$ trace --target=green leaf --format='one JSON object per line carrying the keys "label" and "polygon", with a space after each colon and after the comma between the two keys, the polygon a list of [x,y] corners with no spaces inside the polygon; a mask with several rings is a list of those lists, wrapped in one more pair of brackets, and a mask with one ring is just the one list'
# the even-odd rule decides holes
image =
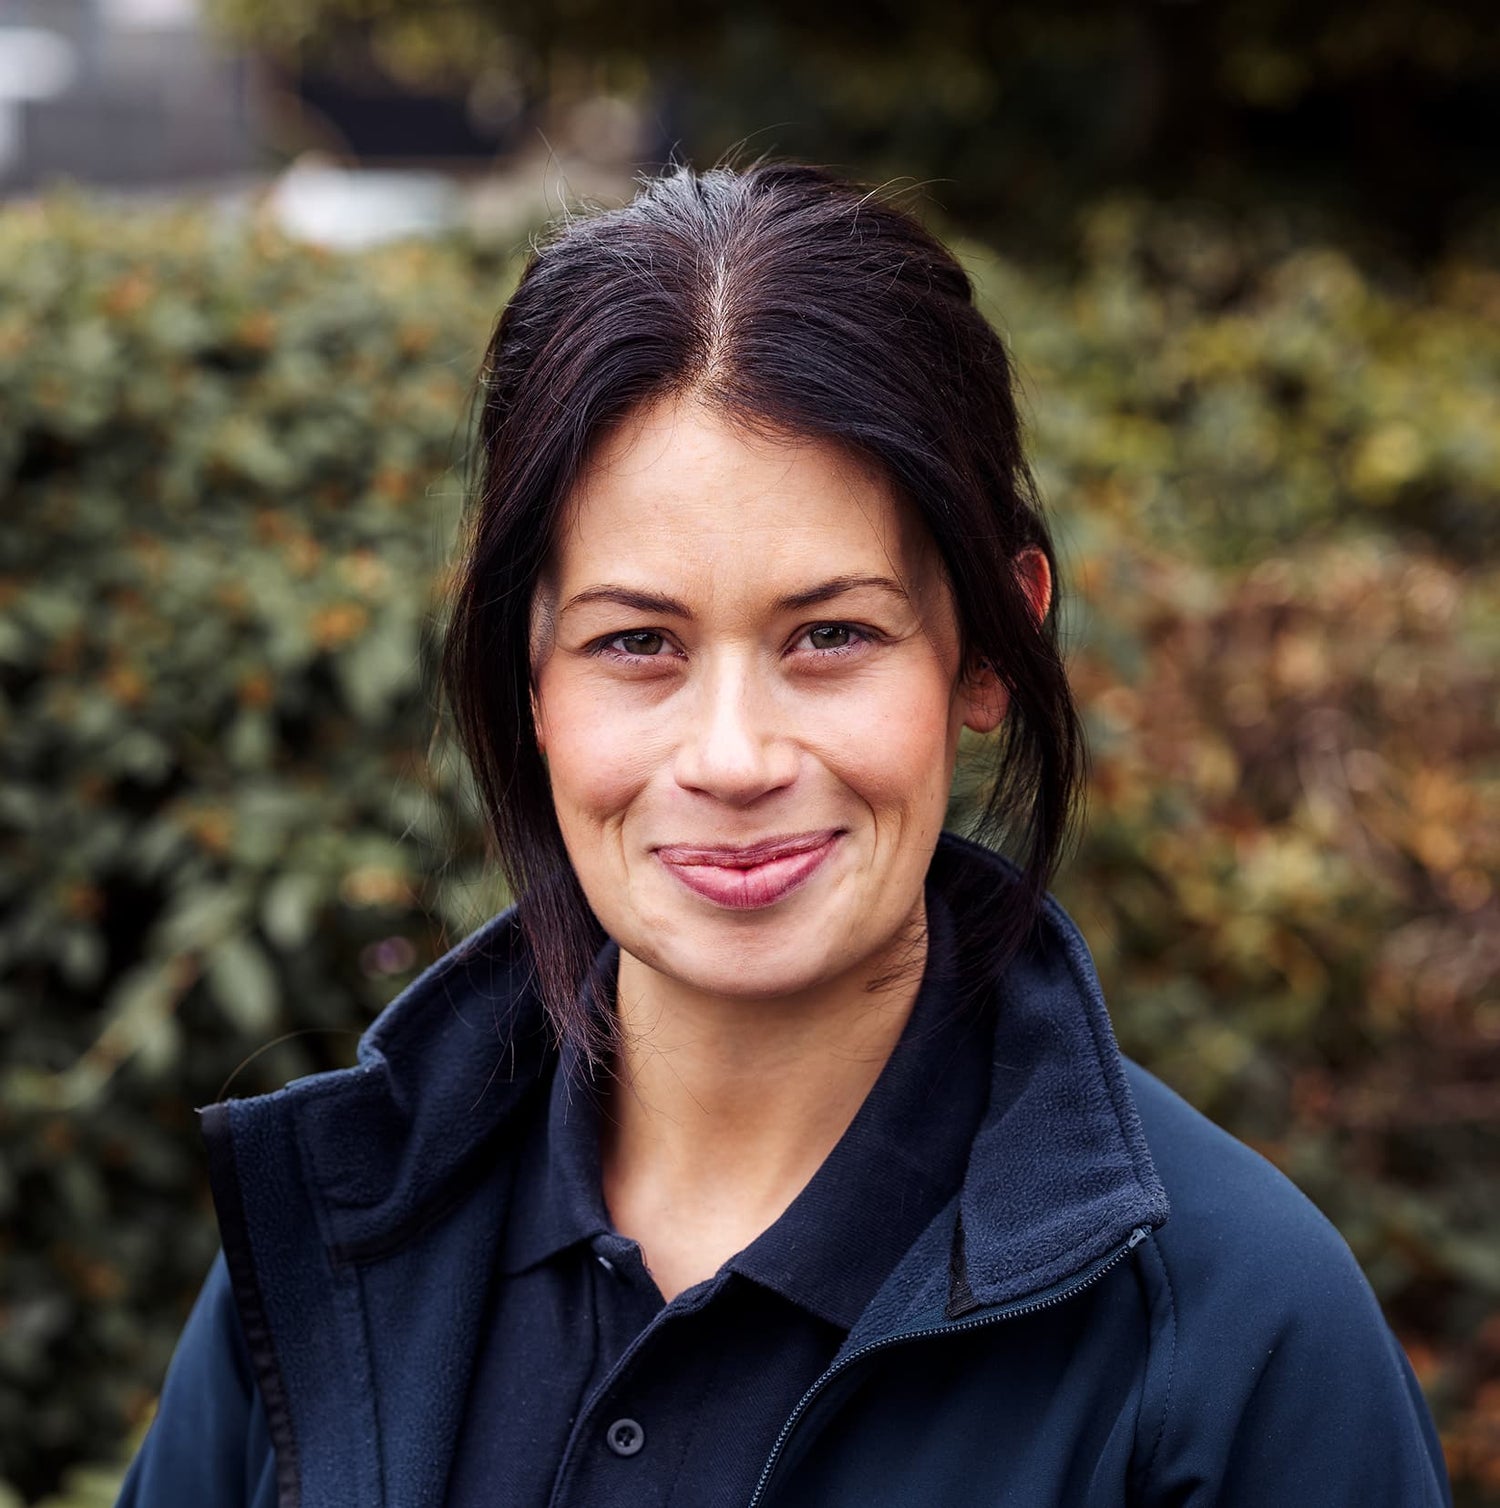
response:
{"label": "green leaf", "polygon": [[159,943],[163,951],[175,954],[213,949],[223,939],[239,930],[247,910],[245,896],[239,889],[221,886],[205,886],[190,890],[175,900],[159,929]]}
{"label": "green leaf", "polygon": [[324,887],[316,876],[304,873],[289,872],[277,876],[267,887],[261,910],[261,922],[270,940],[283,950],[291,952],[301,947],[311,936],[324,895]]}
{"label": "green leaf", "polygon": [[276,1023],[280,990],[275,970],[259,945],[247,936],[237,935],[223,941],[209,953],[206,978],[210,992],[224,1013],[240,1032],[251,1037],[269,1031]]}

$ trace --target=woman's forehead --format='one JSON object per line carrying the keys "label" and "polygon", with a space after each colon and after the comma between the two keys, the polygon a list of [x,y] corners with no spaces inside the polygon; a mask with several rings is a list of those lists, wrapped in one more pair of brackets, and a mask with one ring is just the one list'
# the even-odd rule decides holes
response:
{"label": "woman's forehead", "polygon": [[670,399],[637,412],[603,439],[568,499],[547,572],[563,603],[586,587],[583,578],[632,570],[708,585],[720,576],[763,579],[794,592],[807,573],[889,575],[916,591],[936,554],[916,512],[873,465],[830,441],[750,429],[691,399]]}

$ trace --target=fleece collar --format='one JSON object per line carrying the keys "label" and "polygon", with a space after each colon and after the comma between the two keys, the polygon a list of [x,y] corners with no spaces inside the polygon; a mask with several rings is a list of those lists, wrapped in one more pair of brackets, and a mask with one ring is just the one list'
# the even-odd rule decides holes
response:
{"label": "fleece collar", "polygon": [[[1048,896],[1037,938],[999,977],[990,1102],[974,1145],[960,1199],[965,1277],[975,1305],[1005,1304],[1057,1284],[1116,1250],[1140,1227],[1159,1228],[1169,1215],[1166,1193],[1152,1163],[1088,948],[1064,908]],[[993,876],[997,860],[976,845],[954,839],[942,855],[961,890]]]}
{"label": "fleece collar", "polygon": [[[1168,1202],[1147,1150],[1088,950],[1066,912],[1049,898],[1035,942],[990,985],[997,993],[989,1104],[972,1148],[956,1214],[948,1213],[943,1257],[891,1296],[902,1312],[937,1299],[939,1309],[1004,1304],[1062,1281],[1121,1246],[1134,1229],[1165,1222]],[[386,1009],[362,1040],[355,1069],[298,1082],[255,1104],[290,1112],[332,1260],[376,1259],[422,1234],[507,1159],[520,1117],[549,1077],[556,1051],[532,978],[529,956],[512,912],[505,912],[431,967]],[[1002,859],[968,841],[944,833],[928,878],[953,911],[959,944],[1012,872]]]}

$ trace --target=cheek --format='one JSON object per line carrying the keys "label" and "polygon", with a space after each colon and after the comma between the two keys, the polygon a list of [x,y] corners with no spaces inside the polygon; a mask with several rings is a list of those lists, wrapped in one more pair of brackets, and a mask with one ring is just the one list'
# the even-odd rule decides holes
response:
{"label": "cheek", "polygon": [[539,678],[536,702],[538,737],[545,752],[554,801],[565,838],[570,839],[621,815],[648,780],[655,761],[650,740],[642,735],[639,719],[624,715],[591,690],[565,674],[546,672]]}
{"label": "cheek", "polygon": [[940,680],[920,676],[904,678],[900,684],[884,684],[857,709],[845,708],[836,725],[825,728],[822,741],[830,769],[877,813],[904,820],[918,819],[922,826],[940,826],[947,804],[955,739],[949,691]]}

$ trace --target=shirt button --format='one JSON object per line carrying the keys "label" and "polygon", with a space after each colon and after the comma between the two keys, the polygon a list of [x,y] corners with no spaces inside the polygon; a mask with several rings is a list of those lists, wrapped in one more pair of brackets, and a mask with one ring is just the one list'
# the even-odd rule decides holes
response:
{"label": "shirt button", "polygon": [[607,1257],[598,1253],[596,1259],[601,1268],[608,1273],[613,1273],[615,1269],[613,1262]]}
{"label": "shirt button", "polygon": [[606,1431],[606,1443],[611,1451],[621,1457],[631,1457],[638,1453],[644,1445],[644,1430],[638,1422],[629,1418],[621,1418],[612,1423]]}

